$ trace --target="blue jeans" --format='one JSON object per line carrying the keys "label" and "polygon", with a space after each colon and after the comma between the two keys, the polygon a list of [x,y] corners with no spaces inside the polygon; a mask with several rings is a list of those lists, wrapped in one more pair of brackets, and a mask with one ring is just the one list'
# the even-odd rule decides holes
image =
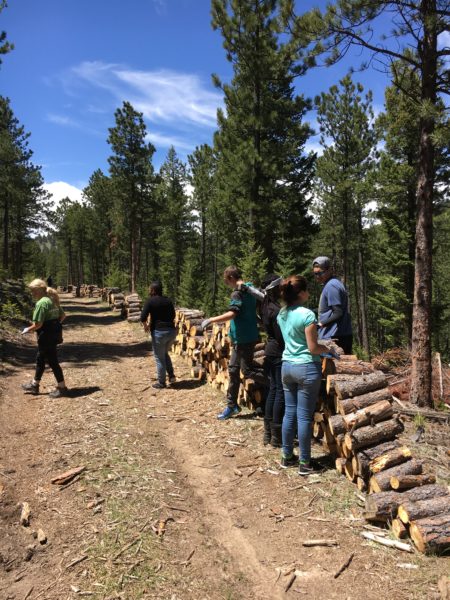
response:
{"label": "blue jeans", "polygon": [[165,384],[166,378],[166,371],[170,378],[174,375],[172,363],[168,353],[175,340],[177,334],[175,328],[163,330],[154,330],[152,333],[152,345],[156,363],[158,381],[162,384]]}
{"label": "blue jeans", "polygon": [[287,458],[293,454],[293,443],[295,432],[295,421],[297,418],[300,459],[305,462],[309,462],[311,457],[311,442],[313,417],[321,381],[321,362],[312,362],[304,364],[298,364],[282,361],[282,378],[285,401],[285,413],[282,426],[283,453]]}

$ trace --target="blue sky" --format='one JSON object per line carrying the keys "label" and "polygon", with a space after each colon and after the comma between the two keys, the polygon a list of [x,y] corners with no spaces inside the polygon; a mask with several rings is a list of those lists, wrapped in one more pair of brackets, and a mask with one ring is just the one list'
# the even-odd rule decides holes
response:
{"label": "blue sky", "polygon": [[[212,30],[210,23],[210,0],[119,0],[9,0],[9,5],[0,15],[0,30],[6,30],[9,41],[15,44],[15,50],[4,57],[0,72],[2,94],[10,98],[14,112],[31,136],[30,145],[34,153],[34,163],[42,165],[44,180],[56,197],[67,194],[74,199],[96,169],[107,171],[110,149],[106,141],[109,127],[114,126],[114,112],[126,99],[144,115],[150,139],[156,148],[154,163],[158,169],[172,144],[183,160],[199,143],[211,143],[216,121],[216,111],[222,102],[221,93],[211,84],[211,74],[216,73],[225,81],[231,77],[231,66],[226,60],[220,33]],[[298,92],[311,97],[326,90],[344,76],[350,64],[358,65],[361,61],[358,51],[336,67],[314,69],[297,81]],[[383,75],[372,70],[357,76],[364,86],[373,90],[376,111],[381,111],[386,80]],[[301,0],[297,3],[306,9],[325,2]],[[309,148],[317,148],[317,136],[311,139]],[[309,120],[314,123],[314,113]]]}

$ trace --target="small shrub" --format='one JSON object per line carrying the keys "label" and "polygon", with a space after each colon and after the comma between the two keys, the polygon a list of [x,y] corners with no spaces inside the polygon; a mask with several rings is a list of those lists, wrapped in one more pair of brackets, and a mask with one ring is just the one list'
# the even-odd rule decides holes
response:
{"label": "small shrub", "polygon": [[8,300],[2,304],[0,310],[0,320],[22,320],[23,316],[19,306],[13,302]]}

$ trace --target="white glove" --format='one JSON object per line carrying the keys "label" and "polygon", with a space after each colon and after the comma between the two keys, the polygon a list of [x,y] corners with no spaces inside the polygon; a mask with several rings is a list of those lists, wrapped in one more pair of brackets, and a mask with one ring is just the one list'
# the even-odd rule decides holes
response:
{"label": "white glove", "polygon": [[206,319],[202,321],[201,326],[202,330],[204,330],[211,324],[211,320],[210,319]]}
{"label": "white glove", "polygon": [[22,330],[21,334],[23,335],[26,334],[30,331],[30,327],[26,327]]}

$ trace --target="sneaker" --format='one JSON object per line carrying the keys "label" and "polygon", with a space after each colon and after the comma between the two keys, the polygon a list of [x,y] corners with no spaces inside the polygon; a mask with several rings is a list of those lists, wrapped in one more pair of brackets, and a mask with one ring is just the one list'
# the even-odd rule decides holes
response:
{"label": "sneaker", "polygon": [[68,388],[66,387],[62,388],[57,388],[53,391],[48,394],[50,398],[57,398],[64,397],[68,395]]}
{"label": "sneaker", "polygon": [[235,415],[239,414],[241,412],[241,408],[237,405],[236,405],[232,407],[227,407],[216,417],[220,420],[226,420],[230,418]]}
{"label": "sneaker", "polygon": [[302,476],[307,476],[318,472],[314,465],[311,462],[307,463],[299,462],[299,467],[298,474]]}
{"label": "sneaker", "polygon": [[22,389],[23,389],[25,393],[33,394],[34,395],[39,393],[39,385],[38,383],[28,382],[30,383],[22,384]]}
{"label": "sneaker", "polygon": [[167,386],[166,385],[160,382],[156,382],[156,383],[152,385],[152,388],[157,389],[163,389]]}
{"label": "sneaker", "polygon": [[168,380],[170,385],[171,384],[172,384],[176,382],[177,380],[175,376],[173,374],[172,376],[169,376]]}
{"label": "sneaker", "polygon": [[298,465],[298,458],[293,454],[288,457],[287,457],[282,454],[279,464],[281,468],[287,468],[294,467]]}

